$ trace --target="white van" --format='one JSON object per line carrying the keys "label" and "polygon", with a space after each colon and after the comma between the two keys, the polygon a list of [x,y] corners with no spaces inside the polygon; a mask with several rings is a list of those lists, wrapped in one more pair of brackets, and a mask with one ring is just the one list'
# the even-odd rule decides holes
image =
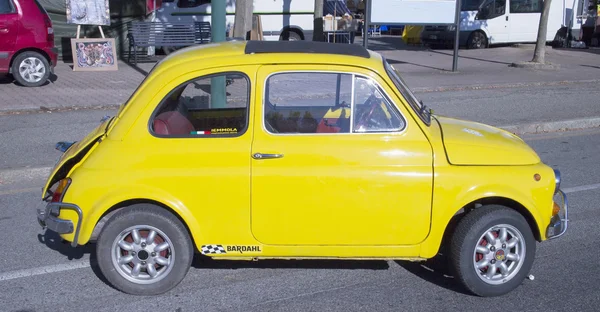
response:
{"label": "white van", "polygon": [[[254,14],[260,15],[262,24],[263,34],[265,40],[303,40],[312,38],[314,13],[314,0],[254,0]],[[156,14],[157,21],[170,22],[178,22],[211,21],[211,0],[162,0],[162,5],[157,9]],[[233,27],[235,16],[235,0],[218,0],[221,1],[226,1],[226,23],[227,31],[233,31]]]}
{"label": "white van", "polygon": [[[532,43],[536,42],[540,18],[543,7],[543,0],[484,0],[474,14],[464,14],[461,19],[460,26],[460,44],[472,49],[485,48],[495,44],[524,43]],[[575,17],[573,8],[579,5],[580,0],[552,0],[549,16],[546,39],[549,42],[565,40],[566,28],[577,29],[578,25],[571,24]],[[454,30],[452,26],[444,28],[445,35],[438,36],[445,38],[453,36]],[[436,34],[429,33],[422,35],[431,38]]]}

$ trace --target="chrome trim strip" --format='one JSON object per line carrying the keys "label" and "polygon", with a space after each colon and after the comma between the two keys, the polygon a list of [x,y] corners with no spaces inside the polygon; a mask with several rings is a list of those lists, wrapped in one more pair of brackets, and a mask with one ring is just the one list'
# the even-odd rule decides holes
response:
{"label": "chrome trim strip", "polygon": [[555,176],[555,189],[554,194],[556,194],[560,189],[561,179],[561,175],[560,170],[556,169],[553,169]]}
{"label": "chrome trim strip", "polygon": [[256,153],[251,156],[255,159],[270,159],[283,158],[283,154],[268,154]]}
{"label": "chrome trim strip", "polygon": [[[261,101],[262,108],[260,112],[261,126],[262,130],[268,135],[279,136],[328,136],[351,135],[373,135],[392,134],[396,135],[401,134],[407,131],[409,124],[409,122],[402,112],[399,104],[392,100],[388,93],[382,88],[380,84],[372,78],[360,73],[336,70],[317,70],[285,70],[272,72],[265,77],[263,84],[262,100]],[[339,74],[344,74],[351,75],[353,84],[355,76],[357,76],[372,81],[375,85],[391,104],[398,115],[402,119],[404,126],[402,129],[389,131],[367,132],[332,133],[273,133],[267,130],[265,125],[266,99],[265,91],[267,88],[267,83],[270,77],[277,74],[284,74],[286,73],[316,73]],[[353,113],[354,103],[351,102],[351,119],[354,114]],[[355,92],[352,89],[352,94]]]}

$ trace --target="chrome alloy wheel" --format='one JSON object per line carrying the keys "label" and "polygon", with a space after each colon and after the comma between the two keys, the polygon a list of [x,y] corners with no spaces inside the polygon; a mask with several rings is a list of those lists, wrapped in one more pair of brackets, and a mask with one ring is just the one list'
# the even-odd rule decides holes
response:
{"label": "chrome alloy wheel", "polygon": [[138,284],[151,284],[159,281],[168,275],[172,269],[174,261],[175,253],[172,242],[166,234],[160,230],[154,227],[146,225],[137,225],[128,228],[123,231],[117,236],[112,245],[112,262],[119,274],[129,281]]}
{"label": "chrome alloy wheel", "polygon": [[491,285],[499,285],[507,282],[517,275],[522,266],[526,252],[525,240],[521,232],[516,228],[510,225],[502,224],[490,228],[478,239],[473,254],[473,265],[475,270],[481,280]]}
{"label": "chrome alloy wheel", "polygon": [[32,83],[37,83],[43,78],[46,73],[46,69],[44,65],[41,60],[35,57],[28,57],[21,62],[19,66],[19,75],[26,81]]}

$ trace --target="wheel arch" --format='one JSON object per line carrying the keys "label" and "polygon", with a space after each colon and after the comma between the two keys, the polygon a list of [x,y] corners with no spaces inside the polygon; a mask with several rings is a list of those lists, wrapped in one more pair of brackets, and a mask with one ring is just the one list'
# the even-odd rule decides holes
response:
{"label": "wheel arch", "polygon": [[460,204],[453,213],[450,211],[442,216],[432,219],[432,227],[429,235],[426,240],[422,242],[420,256],[426,258],[430,258],[435,257],[439,252],[444,253],[447,246],[459,222],[469,213],[476,209],[484,209],[488,205],[500,205],[514,210],[523,216],[530,227],[536,241],[542,241],[544,235],[540,231],[538,220],[541,220],[537,210],[531,208],[517,199],[513,199],[499,194],[491,196],[479,196],[473,199],[468,200],[465,204]]}
{"label": "wheel arch", "polygon": [[485,48],[489,48],[491,44],[491,38],[489,35],[489,34],[486,29],[482,28],[478,28],[471,31],[467,37],[465,42],[468,48],[468,45],[469,41],[474,34],[480,32],[478,33],[482,33],[486,39],[486,44]]}
{"label": "wheel arch", "polygon": [[44,56],[47,61],[51,64],[51,60],[49,55],[43,50],[38,48],[33,47],[29,47],[20,50],[13,54],[9,63],[9,73],[13,74],[12,72],[12,68],[14,61],[17,57],[23,53],[28,52],[35,52],[39,53],[43,56]]}
{"label": "wheel arch", "polygon": [[541,233],[537,222],[530,210],[516,200],[501,196],[493,196],[491,197],[485,197],[474,200],[465,205],[455,212],[455,213],[447,224],[442,237],[442,245],[444,245],[450,238],[457,224],[469,213],[476,209],[486,209],[485,207],[489,205],[500,205],[514,210],[523,216],[529,225],[535,238],[538,242],[542,241]]}
{"label": "wheel arch", "polygon": [[191,240],[193,245],[196,252],[198,252],[198,249],[196,245],[196,238],[191,230],[189,225],[177,210],[168,205],[163,203],[156,200],[145,198],[133,198],[131,199],[123,200],[113,205],[102,214],[99,219],[95,221],[94,226],[89,241],[96,241],[99,235],[104,227],[106,223],[115,213],[132,205],[137,204],[148,204],[156,206],[165,210],[169,212],[175,216],[184,226]]}

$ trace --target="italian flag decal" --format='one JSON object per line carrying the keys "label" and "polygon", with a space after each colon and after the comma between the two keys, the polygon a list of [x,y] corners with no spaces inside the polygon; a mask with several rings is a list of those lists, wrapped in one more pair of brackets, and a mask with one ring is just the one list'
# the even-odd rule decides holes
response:
{"label": "italian flag decal", "polygon": [[191,132],[190,133],[190,134],[201,135],[209,135],[212,133],[209,131],[193,131]]}

